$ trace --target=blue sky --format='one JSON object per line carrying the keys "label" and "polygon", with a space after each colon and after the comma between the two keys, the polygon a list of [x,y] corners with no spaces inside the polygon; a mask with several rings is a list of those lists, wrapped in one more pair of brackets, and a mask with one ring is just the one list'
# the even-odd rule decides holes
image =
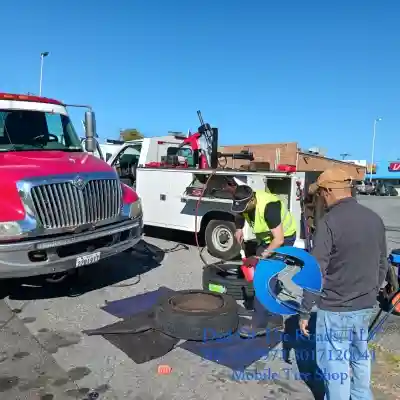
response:
{"label": "blue sky", "polygon": [[[101,137],[117,137],[120,128],[137,128],[146,135],[160,135],[169,130],[179,131],[195,130],[198,126],[196,111],[200,108],[205,119],[220,130],[220,144],[253,143],[296,141],[304,148],[315,146],[327,148],[330,156],[339,157],[339,153],[350,153],[352,159],[370,159],[373,120],[378,116],[383,118],[377,127],[376,159],[396,159],[400,157],[400,52],[399,1],[345,0],[326,1],[316,0],[248,0],[204,0],[200,2],[177,0],[101,0],[72,0],[65,2],[21,0],[2,4],[2,55],[0,65],[0,92],[39,92],[40,52],[49,51],[44,67],[43,94],[70,103],[91,104],[96,111],[98,132]],[[72,113],[77,130],[81,131],[81,110]]]}

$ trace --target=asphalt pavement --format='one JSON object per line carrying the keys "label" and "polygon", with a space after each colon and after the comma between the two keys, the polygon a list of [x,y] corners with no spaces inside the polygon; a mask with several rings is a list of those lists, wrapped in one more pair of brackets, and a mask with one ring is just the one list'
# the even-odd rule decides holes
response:
{"label": "asphalt pavement", "polygon": [[[381,216],[386,228],[386,233],[388,252],[400,248],[400,197],[392,197],[360,196],[358,199],[359,202],[374,211]],[[376,342],[386,350],[395,354],[398,358],[400,355],[400,316],[390,316],[383,327],[382,332],[379,333],[376,338]]]}
{"label": "asphalt pavement", "polygon": [[[250,366],[250,375],[244,376],[234,375],[231,369],[216,362],[207,360],[185,349],[178,347],[159,359],[137,364],[123,352],[101,336],[87,336],[82,332],[87,329],[95,329],[120,320],[101,308],[109,303],[166,287],[176,290],[201,288],[202,266],[196,247],[191,244],[184,244],[187,234],[177,242],[176,237],[167,235],[162,238],[146,237],[146,242],[150,244],[154,256],[150,257],[143,248],[131,255],[126,254],[87,268],[79,279],[62,285],[44,285],[40,279],[19,281],[7,284],[3,291],[4,302],[0,304],[0,398],[5,400],[32,399],[50,400],[85,399],[90,391],[98,393],[100,400],[153,400],[276,399],[313,399],[312,393],[302,380],[295,361],[291,365],[284,362],[280,344],[276,352]],[[392,228],[400,227],[400,199],[368,198],[359,200],[382,215],[388,227],[388,247],[395,248],[400,240],[400,233]],[[159,365],[167,365],[173,369],[170,374],[159,374]],[[254,372],[259,372],[263,378],[258,380]]]}
{"label": "asphalt pavement", "polygon": [[365,196],[359,196],[357,201],[376,212],[383,219],[386,229],[388,251],[396,248],[400,248],[400,197],[387,197]]}
{"label": "asphalt pavement", "polygon": [[[42,287],[40,280],[19,281],[12,285],[7,285],[5,302],[9,308],[19,311],[14,320],[20,323],[21,336],[37,343],[29,352],[37,357],[43,352],[69,380],[60,378],[51,367],[46,370],[37,388],[39,376],[34,372],[16,381],[17,372],[9,372],[9,367],[17,368],[7,340],[0,342],[1,351],[8,355],[1,364],[0,398],[6,400],[25,399],[26,387],[32,388],[31,393],[45,394],[49,397],[35,397],[43,400],[52,399],[83,399],[90,390],[97,392],[100,400],[130,399],[135,400],[168,400],[265,399],[286,399],[290,395],[294,399],[312,399],[310,391],[297,375],[296,365],[288,365],[283,360],[282,352],[278,348],[274,354],[252,365],[248,376],[234,375],[232,369],[211,361],[182,348],[176,348],[162,358],[137,365],[123,352],[101,336],[86,336],[82,331],[101,327],[119,320],[100,308],[108,303],[165,287],[175,290],[202,288],[202,265],[196,248],[192,245],[182,245],[168,239],[146,238],[156,255],[155,260],[142,253],[131,255],[127,254],[88,268],[76,284]],[[158,368],[161,364],[172,367],[172,373],[165,375],[159,374]],[[1,385],[1,379],[6,382],[11,379],[13,387],[9,390],[10,384]],[[261,380],[254,375],[256,371],[264,375]],[[7,316],[0,313],[0,319],[7,320]],[[264,376],[276,372],[271,378]]]}

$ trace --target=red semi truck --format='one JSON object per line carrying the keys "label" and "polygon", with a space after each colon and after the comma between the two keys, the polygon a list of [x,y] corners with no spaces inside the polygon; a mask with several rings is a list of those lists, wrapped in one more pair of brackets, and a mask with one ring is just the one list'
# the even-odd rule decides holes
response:
{"label": "red semi truck", "polygon": [[66,105],[59,101],[41,97],[0,93],[0,279],[44,275],[61,277],[77,268],[95,263],[102,259],[130,249],[141,240],[143,227],[141,201],[134,190],[121,182],[116,171],[104,161],[92,155],[96,148],[95,115],[89,107],[85,114],[86,137],[85,141],[86,153],[69,117]]}

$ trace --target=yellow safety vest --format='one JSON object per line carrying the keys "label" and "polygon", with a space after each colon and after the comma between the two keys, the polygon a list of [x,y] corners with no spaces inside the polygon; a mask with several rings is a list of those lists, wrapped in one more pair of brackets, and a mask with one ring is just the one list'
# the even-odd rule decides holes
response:
{"label": "yellow safety vest", "polygon": [[259,190],[261,191],[255,191],[256,201],[256,205],[254,222],[251,221],[247,213],[242,214],[251,227],[256,237],[258,242],[270,243],[273,238],[264,216],[265,208],[269,203],[280,201],[281,205],[281,219],[283,227],[284,235],[286,237],[292,236],[296,233],[297,227],[296,221],[281,199],[277,196],[267,192]]}

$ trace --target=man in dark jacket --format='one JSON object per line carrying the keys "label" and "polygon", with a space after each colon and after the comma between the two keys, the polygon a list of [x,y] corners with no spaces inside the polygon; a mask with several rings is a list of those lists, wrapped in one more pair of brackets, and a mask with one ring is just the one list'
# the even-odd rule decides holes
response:
{"label": "man in dark jacket", "polygon": [[320,220],[315,234],[312,253],[319,263],[323,277],[323,291],[317,299],[308,292],[304,292],[303,301],[303,312],[300,319],[300,330],[303,335],[309,336],[308,326],[309,314],[315,301],[317,307],[316,344],[316,360],[320,369],[317,376],[324,379],[327,399],[338,399],[367,400],[372,399],[370,387],[371,361],[367,342],[368,328],[379,289],[384,281],[388,270],[385,228],[381,218],[371,210],[359,204],[352,196],[352,179],[343,169],[333,168],[325,171],[318,178],[316,188],[326,203],[327,212]]}

